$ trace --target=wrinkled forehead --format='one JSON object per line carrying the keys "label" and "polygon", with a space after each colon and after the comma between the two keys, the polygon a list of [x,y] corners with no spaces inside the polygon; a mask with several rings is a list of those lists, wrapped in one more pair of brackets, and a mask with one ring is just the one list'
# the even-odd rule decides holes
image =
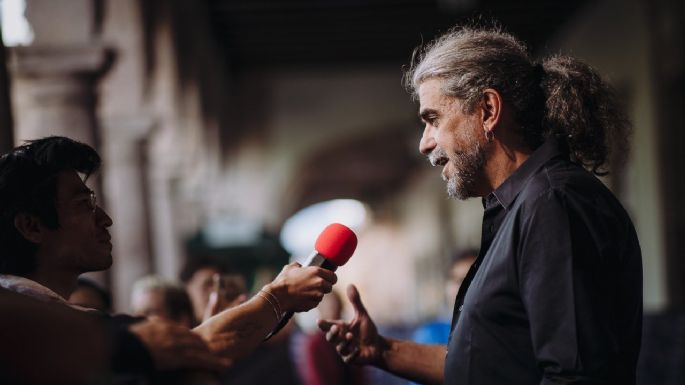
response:
{"label": "wrinkled forehead", "polygon": [[444,84],[444,80],[439,78],[429,78],[420,83],[417,88],[416,92],[420,102],[426,100],[440,98],[445,96],[442,90]]}

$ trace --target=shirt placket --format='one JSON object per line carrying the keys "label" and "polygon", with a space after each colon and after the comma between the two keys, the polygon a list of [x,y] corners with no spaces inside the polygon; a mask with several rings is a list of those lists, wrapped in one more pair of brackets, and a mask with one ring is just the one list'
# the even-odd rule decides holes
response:
{"label": "shirt placket", "polygon": [[481,264],[484,257],[487,253],[498,229],[502,221],[502,214],[504,209],[494,195],[490,195],[484,201],[485,208],[482,225],[481,244],[477,259],[470,268],[458,292],[455,302],[449,338],[451,340],[452,334],[454,330],[462,311],[465,296]]}

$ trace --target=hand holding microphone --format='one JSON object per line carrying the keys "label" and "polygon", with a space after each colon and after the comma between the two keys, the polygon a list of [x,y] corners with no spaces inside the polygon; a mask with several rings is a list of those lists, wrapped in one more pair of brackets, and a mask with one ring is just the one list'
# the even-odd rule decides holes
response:
{"label": "hand holding microphone", "polygon": [[356,235],[350,229],[343,225],[335,223],[326,227],[317,239],[314,250],[301,267],[299,263],[294,262],[284,267],[281,272],[272,283],[266,285],[262,291],[265,299],[273,302],[272,304],[280,315],[278,324],[266,338],[268,339],[284,327],[295,312],[307,311],[317,306],[325,293],[329,293],[337,279],[334,272],[338,267],[344,265],[354,253],[357,243]]}
{"label": "hand holding microphone", "polygon": [[[249,300],[239,305],[216,314],[203,322],[193,330],[201,336],[214,354],[233,360],[237,360],[250,354],[262,343],[266,334],[270,332],[267,339],[278,331],[296,311],[306,311],[318,305],[325,293],[329,293],[337,279],[333,270],[347,261],[354,251],[357,242],[354,233],[344,225],[332,224],[325,229],[316,242],[316,249],[305,263],[304,267],[297,263],[292,263],[284,267],[278,276]],[[274,329],[274,319],[277,324]]]}

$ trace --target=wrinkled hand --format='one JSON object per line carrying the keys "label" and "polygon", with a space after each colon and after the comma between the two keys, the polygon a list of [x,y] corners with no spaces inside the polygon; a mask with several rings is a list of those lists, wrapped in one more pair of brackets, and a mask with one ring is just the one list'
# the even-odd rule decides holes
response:
{"label": "wrinkled hand", "polygon": [[247,298],[246,294],[241,294],[236,297],[229,300],[226,295],[226,289],[223,284],[221,274],[214,274],[212,278],[213,280],[213,287],[210,293],[208,301],[204,311],[202,322],[203,322],[222,311],[236,306],[244,302]]}
{"label": "wrinkled hand", "polygon": [[341,320],[319,320],[318,323],[319,328],[326,333],[326,339],[335,346],[338,353],[346,363],[363,364],[380,364],[386,345],[384,338],[378,334],[377,328],[365,308],[362,302],[357,288],[353,285],[347,286],[347,296],[353,306],[355,312],[355,316],[349,323]]}
{"label": "wrinkled hand", "polygon": [[334,272],[318,267],[311,266],[307,267],[302,267],[297,261],[285,266],[276,278],[262,289],[276,296],[282,311],[287,312],[287,311],[298,312],[307,311],[317,306],[325,294],[331,292],[333,284],[337,281],[337,277]]}
{"label": "wrinkled hand", "polygon": [[216,371],[226,370],[231,364],[230,360],[217,358],[211,353],[207,345],[199,335],[180,325],[151,316],[148,320],[131,325],[128,329],[137,336],[147,348],[153,359],[156,369],[161,370],[168,370],[185,368],[204,369]]}

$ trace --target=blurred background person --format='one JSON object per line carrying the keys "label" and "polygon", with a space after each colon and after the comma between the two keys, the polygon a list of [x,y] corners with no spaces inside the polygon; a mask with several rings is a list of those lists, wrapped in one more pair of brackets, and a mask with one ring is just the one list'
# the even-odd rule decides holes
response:
{"label": "blurred background person", "polygon": [[452,316],[452,311],[457,294],[462,283],[468,272],[478,255],[478,251],[474,249],[462,250],[455,254],[450,265],[447,270],[447,276],[445,282],[445,306],[437,318],[422,324],[414,331],[412,338],[415,342],[430,344],[446,344],[449,336]]}
{"label": "blurred background person", "polygon": [[188,258],[180,274],[180,278],[191,301],[195,321],[199,323],[225,309],[238,305],[246,300],[248,292],[246,280],[242,275],[235,273],[230,274],[224,265],[210,258],[200,257],[198,258]]}
{"label": "blurred background person", "polygon": [[197,257],[193,258],[187,258],[180,274],[180,279],[184,284],[192,305],[195,319],[199,324],[204,318],[208,307],[210,296],[213,290],[216,290],[215,278],[226,273],[226,268],[221,264],[208,257]]}
{"label": "blurred background person", "polygon": [[176,323],[189,328],[193,327],[195,324],[192,306],[189,297],[184,288],[181,284],[158,276],[146,276],[137,281],[133,286],[132,297],[131,301],[132,305],[133,315],[148,317],[159,317]]}
{"label": "blurred background person", "polygon": [[458,252],[454,255],[447,270],[447,275],[445,281],[445,306],[441,311],[437,318],[426,322],[419,325],[410,338],[416,342],[424,344],[434,344],[443,345],[447,343],[450,334],[453,306],[459,289],[471,266],[475,261],[479,252],[474,249],[466,249]]}

